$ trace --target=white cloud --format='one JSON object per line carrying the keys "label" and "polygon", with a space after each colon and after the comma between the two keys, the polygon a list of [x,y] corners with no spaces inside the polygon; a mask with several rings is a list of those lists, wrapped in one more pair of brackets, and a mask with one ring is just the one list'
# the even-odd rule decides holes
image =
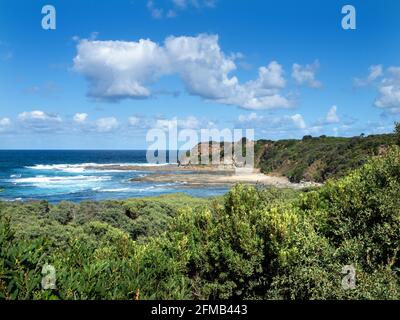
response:
{"label": "white cloud", "polygon": [[73,120],[75,123],[79,123],[80,124],[85,123],[88,117],[88,114],[86,113],[76,113],[73,118]]}
{"label": "white cloud", "polygon": [[319,88],[322,86],[321,82],[315,79],[316,75],[320,65],[317,59],[313,64],[309,65],[302,66],[302,65],[295,63],[292,67],[292,76],[296,83],[300,85],[304,85],[308,86],[312,88]]}
{"label": "white cloud", "polygon": [[156,120],[154,127],[155,128],[161,129],[167,131],[175,127],[176,127],[176,118],[172,120],[164,119],[160,119]]}
{"label": "white cloud", "polygon": [[8,118],[0,118],[0,126],[7,126],[11,125],[11,120]]}
{"label": "white cloud", "polygon": [[128,120],[129,125],[133,127],[139,126],[142,121],[139,117],[133,116],[131,117],[129,117]]}
{"label": "white cloud", "polygon": [[374,103],[376,107],[381,108],[390,113],[400,113],[400,67],[390,67],[387,69],[387,73],[384,79],[379,83],[378,88],[379,96]]}
{"label": "white cloud", "polygon": [[400,89],[398,86],[392,85],[383,85],[379,88],[379,92],[380,96],[375,102],[375,106],[385,109],[390,112],[392,113],[396,113],[400,112]]}
{"label": "white cloud", "polygon": [[383,71],[383,65],[371,65],[369,68],[369,73],[367,77],[365,78],[355,78],[354,81],[354,85],[358,87],[366,86],[367,85],[371,83],[377,79],[383,76],[384,72]]}
{"label": "white cloud", "polygon": [[381,65],[372,65],[371,67],[370,65],[369,72],[370,72],[367,78],[368,81],[370,82],[375,80],[383,75],[383,66]]}
{"label": "white cloud", "polygon": [[4,118],[0,118],[0,132],[4,132],[8,131],[11,126],[12,123],[10,119],[6,117]]}
{"label": "white cloud", "polygon": [[163,12],[164,10],[155,6],[154,1],[150,0],[147,3],[147,7],[151,14],[153,18],[158,19],[162,18],[163,16]]}
{"label": "white cloud", "polygon": [[331,108],[328,112],[326,116],[325,122],[328,124],[339,123],[340,121],[340,119],[338,115],[337,114],[337,106],[335,105],[331,107]]}
{"label": "white cloud", "polygon": [[171,69],[177,70],[188,90],[192,94],[199,95],[204,98],[213,99],[218,99],[227,96],[229,91],[238,86],[238,79],[235,77],[229,77],[229,73],[236,69],[234,61],[225,55],[221,50],[218,43],[218,37],[214,35],[201,35],[197,37],[170,37],[165,40],[165,49],[169,57],[171,65]]}
{"label": "white cloud", "polygon": [[119,127],[119,123],[117,119],[113,117],[109,117],[105,118],[101,118],[97,120],[96,119],[95,126],[97,131],[101,133],[105,133],[114,131],[115,130]]}
{"label": "white cloud", "polygon": [[238,118],[239,122],[246,122],[257,121],[263,118],[259,116],[254,112],[249,113],[251,114],[245,115],[240,115]]}
{"label": "white cloud", "polygon": [[284,72],[282,66],[275,61],[273,61],[267,66],[269,67],[260,67],[259,70],[259,77],[258,81],[261,83],[259,84],[261,87],[270,88],[284,88],[286,84],[286,81],[283,76]]}
{"label": "white cloud", "polygon": [[39,121],[46,121],[61,122],[61,118],[57,115],[55,114],[51,114],[38,110],[34,110],[36,111],[27,112],[23,112],[18,115],[18,119],[22,121],[32,121],[30,120]]}
{"label": "white cloud", "polygon": [[399,67],[392,66],[387,69],[387,70],[390,75],[395,79],[399,81],[400,79],[400,67]]}
{"label": "white cloud", "polygon": [[[177,12],[180,11],[186,10],[189,8],[197,8],[195,9],[204,8],[212,8],[215,6],[216,0],[170,0],[166,1],[148,0],[147,3],[147,7],[151,14],[154,19],[160,19],[165,17],[169,18],[173,18],[177,16]],[[163,3],[163,7],[161,7],[161,3]]]}
{"label": "white cloud", "polygon": [[170,119],[155,119],[155,122],[150,125],[149,128],[157,128],[165,131],[176,128],[181,130],[184,129],[190,129],[195,130],[215,128],[216,127],[216,123],[212,121],[205,119],[200,119],[194,116],[189,116],[185,118],[174,117]]}
{"label": "white cloud", "polygon": [[381,65],[374,65],[369,67],[369,73],[368,77],[363,79],[355,78],[354,82],[356,86],[363,86],[370,85],[376,87],[378,91],[378,97],[375,99],[374,104],[375,107],[382,109],[387,113],[396,114],[400,113],[400,67],[392,66],[384,70],[384,67]]}
{"label": "white cloud", "polygon": [[107,99],[136,98],[141,98],[148,97],[151,93],[144,85],[155,80],[162,74],[167,73],[166,67],[168,64],[164,50],[155,43],[149,40],[142,39],[138,42],[110,41],[93,41],[84,39],[79,42],[77,47],[78,53],[74,60],[74,69],[83,74],[87,79],[89,83],[89,88],[88,95],[93,97]]}
{"label": "white cloud", "polygon": [[306,129],[307,127],[307,126],[302,115],[298,114],[296,114],[290,117],[293,122],[294,125],[299,129]]}
{"label": "white cloud", "polygon": [[226,56],[218,44],[218,36],[202,34],[196,37],[168,37],[162,47],[151,40],[142,39],[137,42],[113,41],[101,41],[81,40],[77,47],[78,53],[74,60],[74,69],[85,76],[89,84],[88,96],[102,99],[119,100],[125,98],[146,98],[152,95],[148,86],[163,76],[174,74],[179,75],[189,93],[210,101],[250,109],[290,108],[292,104],[288,98],[281,94],[280,90],[285,87],[286,82],[283,76],[283,67],[273,60],[268,66],[259,68],[259,75],[257,79],[241,84],[237,77],[229,75],[236,70],[235,55]]}
{"label": "white cloud", "polygon": [[56,131],[62,130],[62,125],[61,127],[62,120],[60,116],[56,114],[51,114],[38,110],[28,112],[26,111],[19,114],[17,118],[20,124],[24,127],[33,131],[39,132]]}
{"label": "white cloud", "polygon": [[180,124],[183,128],[188,129],[196,129],[201,127],[201,123],[200,122],[197,118],[193,116],[192,116],[187,117],[187,118],[180,121]]}
{"label": "white cloud", "polygon": [[[326,115],[322,118],[318,119],[317,121],[312,124],[316,128],[320,128],[321,130],[326,126],[334,124],[337,124],[341,122],[341,119],[337,113],[338,109],[336,105],[333,105],[328,111]],[[349,117],[345,117],[345,121],[343,121],[347,124],[351,124],[357,121],[353,118]]]}
{"label": "white cloud", "polygon": [[290,131],[299,129],[303,130],[307,129],[307,126],[303,116],[300,114],[277,116],[274,117],[270,116],[258,115],[254,112],[247,115],[240,115],[238,118],[238,125],[239,127],[244,125],[248,127],[257,127],[265,129],[270,129]]}
{"label": "white cloud", "polygon": [[[277,116],[269,115],[260,115],[254,112],[253,112],[239,116],[234,127],[243,129],[248,128],[258,129],[256,131],[260,138],[266,139],[277,139],[300,138],[305,135],[312,135],[314,136],[328,133],[331,129],[326,127],[325,118],[313,124],[308,124],[303,115],[299,114]],[[345,126],[341,124],[340,129],[344,130]],[[348,125],[346,128],[350,128]]]}

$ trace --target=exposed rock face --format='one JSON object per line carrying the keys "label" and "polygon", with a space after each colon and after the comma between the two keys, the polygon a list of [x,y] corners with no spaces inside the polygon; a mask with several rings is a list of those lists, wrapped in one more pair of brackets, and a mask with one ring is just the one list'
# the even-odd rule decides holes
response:
{"label": "exposed rock face", "polygon": [[[179,164],[181,166],[204,165],[211,166],[237,168],[244,167],[251,160],[251,166],[254,167],[254,142],[243,139],[235,143],[229,142],[225,142],[221,143],[213,141],[200,143],[190,150],[185,156],[181,157]],[[248,158],[246,156],[249,149],[251,154]]]}

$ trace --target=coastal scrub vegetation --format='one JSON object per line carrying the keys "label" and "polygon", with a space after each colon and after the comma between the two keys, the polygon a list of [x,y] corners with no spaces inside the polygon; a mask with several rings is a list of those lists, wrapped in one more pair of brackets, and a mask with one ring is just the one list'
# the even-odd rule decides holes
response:
{"label": "coastal scrub vegetation", "polygon": [[[12,203],[0,202],[0,298],[7,299],[284,299],[400,299],[400,293],[400,158],[400,146],[393,145],[380,155],[371,158],[361,166],[341,178],[328,180],[323,186],[299,191],[241,185],[236,185],[225,196],[212,199],[200,199],[179,195],[121,201],[87,202],[76,204],[65,202],[53,205],[43,201],[27,203]],[[56,273],[56,288],[46,290],[41,287],[42,269],[46,263],[54,266]],[[356,272],[356,281],[354,290],[344,290],[342,268],[351,264]],[[366,142],[353,141],[358,145]],[[306,141],[311,145],[316,142]],[[340,148],[345,148],[347,141]]]}
{"label": "coastal scrub vegetation", "polygon": [[295,182],[306,181],[323,182],[331,178],[340,178],[362,165],[372,156],[382,155],[387,151],[389,146],[396,143],[400,146],[400,125],[396,124],[395,134],[387,134],[366,136],[362,134],[360,136],[351,138],[322,136],[318,137],[305,136],[300,140],[282,140],[276,141],[262,140],[258,140],[255,145],[256,165],[265,173],[276,173],[288,177],[290,181]]}

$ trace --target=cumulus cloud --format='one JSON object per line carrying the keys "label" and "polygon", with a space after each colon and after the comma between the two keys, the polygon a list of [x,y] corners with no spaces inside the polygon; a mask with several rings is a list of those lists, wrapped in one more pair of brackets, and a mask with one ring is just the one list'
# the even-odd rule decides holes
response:
{"label": "cumulus cloud", "polygon": [[111,132],[115,130],[119,127],[119,123],[117,119],[114,117],[107,117],[105,118],[101,118],[95,121],[95,126],[97,131],[101,133],[106,133]]}
{"label": "cumulus cloud", "polygon": [[18,115],[18,119],[22,121],[45,121],[56,122],[60,122],[62,121],[59,115],[47,113],[39,110],[35,110],[35,111],[26,112],[26,111],[21,113]]}
{"label": "cumulus cloud", "polygon": [[80,123],[78,124],[85,123],[88,117],[88,114],[86,113],[76,113],[73,118],[73,121],[76,123]]}
{"label": "cumulus cloud", "polygon": [[354,82],[356,86],[366,86],[368,85],[377,89],[378,95],[374,102],[374,106],[383,110],[385,114],[400,114],[400,67],[394,66],[389,67],[386,69],[381,65],[374,65],[369,67],[369,73],[368,77],[364,78],[355,78]]}
{"label": "cumulus cloud", "polygon": [[290,117],[291,121],[292,120],[294,125],[299,129],[306,129],[307,127],[307,126],[302,115],[298,114],[296,114]]}
{"label": "cumulus cloud", "polygon": [[316,74],[320,66],[319,62],[317,59],[313,64],[309,65],[302,66],[302,65],[295,63],[292,67],[292,76],[298,85],[304,85],[308,86],[312,88],[319,88],[323,85],[320,81],[316,80]]}
{"label": "cumulus cloud", "polygon": [[240,83],[237,77],[230,74],[237,69],[234,55],[227,56],[221,49],[216,35],[202,34],[196,37],[168,37],[162,46],[148,39],[142,39],[137,42],[80,40],[77,47],[77,54],[74,60],[74,69],[85,76],[89,85],[88,95],[96,98],[116,101],[126,98],[148,98],[151,94],[149,86],[163,76],[176,74],[181,78],[188,92],[207,100],[218,103],[237,106],[248,109],[290,108],[292,103],[281,91],[286,85],[282,66],[275,61],[266,66],[260,67],[258,77],[254,80],[244,83]]}
{"label": "cumulus cloud", "polygon": [[107,99],[136,98],[144,98],[150,96],[150,91],[144,86],[155,80],[160,76],[167,73],[169,65],[164,50],[155,43],[149,40],[142,39],[137,42],[113,41],[95,41],[83,39],[79,41],[77,49],[78,53],[74,60],[74,69],[85,76],[89,84],[89,88],[88,95],[92,97]]}
{"label": "cumulus cloud", "polygon": [[8,118],[0,118],[0,126],[7,126],[11,125],[11,120]]}
{"label": "cumulus cloud", "polygon": [[12,124],[11,120],[9,118],[5,117],[4,118],[0,118],[0,132],[5,132],[9,130]]}
{"label": "cumulus cloud", "polygon": [[[315,122],[314,122],[313,126],[322,130],[325,126],[328,126],[333,124],[337,124],[341,122],[343,122],[342,121],[338,114],[338,109],[336,105],[333,105],[328,111],[326,115],[322,118],[319,119]],[[347,117],[344,122],[349,125],[355,122],[356,120],[350,117]]]}
{"label": "cumulus cloud", "polygon": [[62,120],[60,116],[56,114],[47,113],[43,111],[39,110],[33,111],[26,111],[19,114],[17,118],[20,124],[24,127],[37,132],[57,131],[62,129],[61,122],[62,124]]}
{"label": "cumulus cloud", "polygon": [[381,108],[390,113],[400,113],[400,67],[388,67],[385,78],[381,81],[378,87],[379,97],[376,99],[375,104],[376,107]]}
{"label": "cumulus cloud", "polygon": [[340,119],[338,115],[337,114],[337,106],[335,105],[331,107],[331,108],[328,112],[325,120],[327,124],[339,123],[340,121]]}
{"label": "cumulus cloud", "polygon": [[286,84],[286,81],[284,77],[284,72],[282,66],[275,61],[273,61],[266,67],[260,67],[259,70],[259,76],[258,81],[260,82],[259,85],[260,87],[271,88],[284,88]]}

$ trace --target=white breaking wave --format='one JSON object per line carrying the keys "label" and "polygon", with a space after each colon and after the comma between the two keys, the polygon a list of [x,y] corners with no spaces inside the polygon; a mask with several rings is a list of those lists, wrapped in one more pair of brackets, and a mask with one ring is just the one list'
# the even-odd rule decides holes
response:
{"label": "white breaking wave", "polygon": [[104,192],[130,192],[135,191],[134,189],[130,188],[123,188],[107,189],[100,189],[102,188],[98,189],[95,191]]}
{"label": "white breaking wave", "polygon": [[111,176],[86,176],[81,175],[77,176],[39,176],[13,179],[9,181],[16,185],[28,185],[35,186],[41,188],[64,188],[66,187],[74,189],[79,188],[83,188],[93,184],[111,180]]}
{"label": "white breaking wave", "polygon": [[[48,165],[40,164],[32,166],[27,166],[24,168],[35,170],[52,171],[52,170],[65,172],[72,173],[95,172],[96,171],[95,167],[100,169],[97,171],[106,172],[114,172],[127,171],[125,170],[119,170],[115,167],[140,166],[144,167],[163,166],[169,165],[169,163],[158,164],[148,163],[109,163],[105,164],[93,163],[82,163],[80,164],[52,164]],[[108,167],[113,167],[113,169],[107,170]]]}
{"label": "white breaking wave", "polygon": [[40,164],[32,166],[28,166],[25,168],[36,170],[48,171],[52,171],[52,170],[65,172],[74,173],[79,173],[84,172],[86,167],[90,166],[94,166],[97,164],[91,163],[84,163],[82,164],[75,164],[77,165],[69,164],[58,164],[46,165]]}
{"label": "white breaking wave", "polygon": [[120,192],[122,193],[127,192],[135,192],[158,191],[162,191],[166,189],[164,188],[170,186],[174,186],[177,185],[172,183],[170,184],[155,185],[151,186],[139,188],[137,187],[132,187],[112,188],[103,188],[95,187],[97,188],[92,188],[93,191],[100,192],[110,192],[108,193],[117,192],[115,193]]}

